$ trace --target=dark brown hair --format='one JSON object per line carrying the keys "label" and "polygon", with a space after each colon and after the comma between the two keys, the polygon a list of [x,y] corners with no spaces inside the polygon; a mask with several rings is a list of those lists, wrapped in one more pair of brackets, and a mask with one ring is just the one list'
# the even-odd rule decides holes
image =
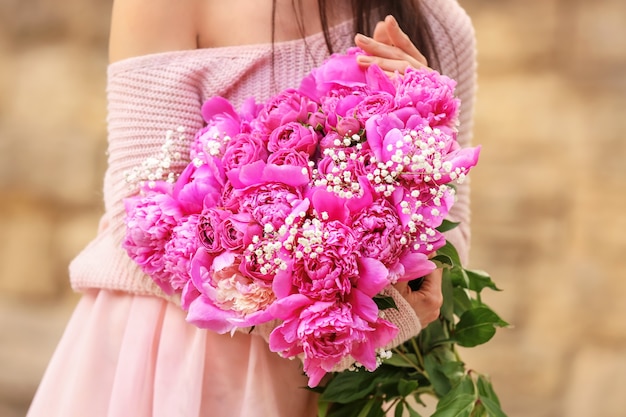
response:
{"label": "dark brown hair", "polygon": [[[439,65],[438,58],[434,45],[432,32],[424,16],[419,0],[351,0],[354,23],[354,33],[361,33],[371,36],[375,27],[371,25],[389,15],[393,15],[397,20],[401,28],[410,38],[419,50],[426,58],[430,66],[436,69]],[[319,14],[325,40],[329,53],[334,52],[330,36],[327,8],[328,0],[318,0]],[[296,14],[300,32],[304,34],[301,0],[292,0],[292,6]],[[273,0],[272,27],[272,42],[274,37],[276,0]]]}

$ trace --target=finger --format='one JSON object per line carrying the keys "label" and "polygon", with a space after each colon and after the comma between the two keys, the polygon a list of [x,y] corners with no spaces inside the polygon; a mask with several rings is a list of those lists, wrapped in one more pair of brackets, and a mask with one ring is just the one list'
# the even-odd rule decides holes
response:
{"label": "finger", "polygon": [[357,63],[363,67],[368,67],[372,65],[377,65],[385,72],[392,77],[395,76],[396,71],[403,75],[408,67],[412,67],[417,68],[422,66],[418,61],[411,62],[404,60],[399,60],[376,57],[377,56],[361,55],[357,55]]}
{"label": "finger", "polygon": [[385,26],[387,34],[386,38],[390,40],[390,44],[398,48],[425,66],[428,66],[427,61],[423,54],[416,47],[407,34],[402,31],[396,19],[393,16],[389,15],[385,18]]}
{"label": "finger", "polygon": [[406,297],[409,293],[410,295],[410,289],[407,282],[396,282],[398,283],[394,284],[394,287],[401,295]]}
{"label": "finger", "polygon": [[418,292],[426,294],[438,294],[441,292],[442,278],[442,269],[437,269],[425,276],[421,286]]}
{"label": "finger", "polygon": [[386,24],[384,21],[380,21],[376,24],[373,35],[373,39],[377,41],[378,42],[383,43],[388,45],[392,45],[391,40],[388,35],[387,30]]}
{"label": "finger", "polygon": [[359,55],[357,59],[360,65],[367,66],[377,64],[384,70],[392,71],[399,70],[402,72],[409,66],[415,68],[419,68],[424,66],[421,62],[407,54],[398,48],[378,42],[359,33],[355,38],[356,45],[362,49],[368,55]]}

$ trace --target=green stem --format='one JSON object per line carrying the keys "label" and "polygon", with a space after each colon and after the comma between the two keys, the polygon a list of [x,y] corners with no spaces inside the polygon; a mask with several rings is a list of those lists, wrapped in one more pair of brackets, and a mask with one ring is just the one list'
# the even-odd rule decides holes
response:
{"label": "green stem", "polygon": [[397,403],[401,401],[402,399],[398,397],[399,398],[394,399],[390,406],[385,410],[384,411],[385,416],[391,409],[393,409],[397,404]]}
{"label": "green stem", "polygon": [[397,348],[393,348],[394,353],[398,354],[399,355],[417,371],[420,373],[425,375],[423,367],[421,368],[418,366],[421,364],[416,364],[411,361],[401,350]]}
{"label": "green stem", "polygon": [[422,354],[418,346],[415,338],[411,338],[411,343],[414,349],[416,355],[418,359],[419,363],[418,365],[424,368],[424,362]]}

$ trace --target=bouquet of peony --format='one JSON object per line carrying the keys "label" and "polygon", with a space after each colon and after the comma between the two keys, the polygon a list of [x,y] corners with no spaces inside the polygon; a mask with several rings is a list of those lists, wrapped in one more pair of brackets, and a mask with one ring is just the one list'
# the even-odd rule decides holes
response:
{"label": "bouquet of peony", "polygon": [[[272,322],[269,344],[271,350],[289,358],[300,357],[311,386],[323,391],[320,383],[326,374],[348,368],[359,370],[333,374],[377,376],[376,370],[407,355],[396,348],[397,356],[388,350],[399,331],[382,310],[397,308],[387,291],[393,284],[422,277],[453,258],[444,254],[429,260],[433,253],[450,247],[442,233],[450,225],[444,221],[455,200],[453,183],[462,181],[477,161],[480,148],[461,148],[455,139],[459,101],[454,96],[454,81],[434,71],[409,69],[392,80],[377,66],[361,69],[354,58],[363,51],[352,49],[345,54],[335,54],[304,78],[298,89],[288,89],[260,104],[250,97],[237,111],[227,99],[213,96],[201,107],[206,126],[195,134],[189,157],[191,161],[178,177],[143,183],[139,194],[126,200],[127,232],[123,245],[131,258],[168,294],[180,294],[182,308],[188,312],[188,322],[223,334]],[[331,415],[330,403],[352,404],[340,395],[334,397],[331,377],[322,409]]]}

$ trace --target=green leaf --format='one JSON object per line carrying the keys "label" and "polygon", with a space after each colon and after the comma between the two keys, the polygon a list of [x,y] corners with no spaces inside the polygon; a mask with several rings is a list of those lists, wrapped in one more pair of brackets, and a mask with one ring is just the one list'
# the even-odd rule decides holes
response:
{"label": "green leaf", "polygon": [[421,351],[426,354],[435,348],[443,340],[449,339],[449,335],[442,320],[435,320],[429,324],[426,328],[422,330],[418,336],[420,343]]}
{"label": "green leaf", "polygon": [[501,327],[507,325],[499,316],[490,309],[486,307],[480,307],[465,311],[456,326],[453,337],[460,346],[467,347],[473,347],[487,342],[492,338],[496,331],[495,326]]}
{"label": "green leaf", "polygon": [[465,366],[463,362],[457,361],[448,361],[450,362],[445,362],[441,364],[440,369],[443,374],[447,377],[453,386],[459,382],[465,373]]}
{"label": "green leaf", "polygon": [[440,399],[437,405],[437,409],[442,408],[447,408],[451,402],[452,402],[458,397],[464,395],[470,395],[474,400],[477,398],[473,381],[470,377],[466,374],[463,378],[459,380],[453,388],[444,396]]}
{"label": "green leaf", "polygon": [[340,404],[336,403],[331,405],[327,417],[357,417],[360,411],[366,404],[368,400],[358,400],[347,404]]}
{"label": "green leaf", "polygon": [[440,312],[443,317],[450,322],[454,322],[454,290],[449,271],[445,269],[442,275],[442,288],[443,302],[441,307]]}
{"label": "green leaf", "polygon": [[495,291],[501,291],[492,280],[490,276],[486,272],[477,270],[470,270],[466,269],[465,271],[470,283],[470,289],[479,293],[485,288],[489,288]]}
{"label": "green leaf", "polygon": [[456,266],[450,269],[450,275],[452,282],[455,287],[459,287],[469,289],[470,285],[469,277],[468,277],[464,268]]}
{"label": "green leaf", "polygon": [[476,390],[473,382],[471,377],[466,374],[453,388],[447,395],[452,397],[463,394],[468,394],[472,395],[476,398]]}
{"label": "green leaf", "polygon": [[406,397],[410,395],[417,389],[419,385],[417,381],[415,380],[411,380],[401,379],[398,383],[398,392],[402,397]]}
{"label": "green leaf", "polygon": [[454,312],[459,318],[466,311],[472,308],[473,306],[466,289],[458,287],[453,289],[454,305]]}
{"label": "green leaf", "polygon": [[436,263],[437,264],[438,263],[437,267],[450,266],[454,265],[452,259],[448,256],[443,254],[439,254],[430,259],[430,260]]}
{"label": "green leaf", "polygon": [[366,417],[369,415],[370,411],[374,405],[377,399],[373,398],[369,400],[361,410],[358,415],[357,417]]}
{"label": "green leaf", "polygon": [[409,413],[409,416],[412,417],[421,417],[421,416],[417,411],[413,409],[409,403],[406,403],[406,407]]}
{"label": "green leaf", "polygon": [[480,396],[480,400],[487,412],[489,417],[507,417],[505,413],[502,410],[499,404],[494,401],[490,398]]}
{"label": "green leaf", "polygon": [[471,413],[474,408],[475,402],[476,401],[474,396],[469,394],[461,394],[446,402],[445,403],[439,402],[435,413],[430,417],[470,417]]}
{"label": "green leaf", "polygon": [[457,251],[453,245],[449,242],[445,242],[447,243],[441,248],[437,250],[437,254],[439,255],[443,255],[447,256],[452,260],[453,264],[453,265],[460,266],[461,264],[459,256]]}
{"label": "green leaf", "polygon": [[461,223],[459,222],[454,222],[447,220],[444,219],[441,225],[435,229],[442,233],[446,232],[455,228]]}
{"label": "green leaf", "polygon": [[391,357],[383,360],[383,363],[386,364],[397,367],[406,368],[414,368],[419,363],[416,354],[406,353],[402,355],[394,352]]}
{"label": "green leaf", "polygon": [[394,417],[403,417],[404,407],[404,403],[403,401],[399,401],[395,406]]}
{"label": "green leaf", "polygon": [[476,401],[475,404],[474,409],[473,409],[470,417],[488,417],[487,412],[483,405],[480,401]]}
{"label": "green leaf", "polygon": [[323,401],[318,401],[318,412],[317,417],[327,417],[328,409],[331,403]]}
{"label": "green leaf", "polygon": [[388,296],[378,295],[376,295],[373,299],[377,306],[378,306],[379,310],[383,310],[390,309],[392,308],[397,310],[398,308],[395,302],[392,297]]}
{"label": "green leaf", "polygon": [[494,390],[492,385],[490,381],[483,375],[479,375],[477,379],[477,385],[479,393],[482,397],[488,398],[493,401],[500,407],[500,402],[498,397]]}
{"label": "green leaf", "polygon": [[336,374],[331,380],[326,387],[320,398],[323,401],[344,404],[366,397],[373,389],[376,384],[376,373],[362,370],[356,371],[346,371]]}
{"label": "green leaf", "polygon": [[424,357],[424,367],[427,372],[432,385],[437,395],[441,397],[448,393],[452,387],[452,383],[442,370],[441,365],[445,360],[440,357],[441,356],[436,353],[442,349],[436,348],[429,354]]}

